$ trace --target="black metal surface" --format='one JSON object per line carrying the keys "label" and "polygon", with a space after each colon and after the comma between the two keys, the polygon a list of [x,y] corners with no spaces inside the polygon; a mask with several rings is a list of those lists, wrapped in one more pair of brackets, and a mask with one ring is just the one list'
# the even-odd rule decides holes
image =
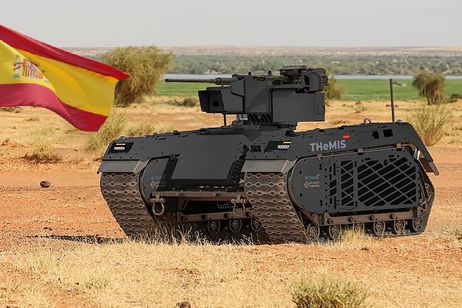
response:
{"label": "black metal surface", "polygon": [[420,194],[418,172],[418,163],[406,149],[388,148],[387,149],[366,151],[361,153],[351,153],[339,156],[334,155],[317,158],[306,158],[299,160],[292,170],[290,181],[290,189],[294,203],[308,211],[321,214],[327,212],[332,214],[343,213],[353,213],[358,214],[367,212],[384,211],[412,208],[418,206]]}
{"label": "black metal surface", "polygon": [[[218,225],[224,227],[217,234],[229,233],[229,225],[235,232],[241,223],[230,219],[243,219],[244,230],[251,220],[257,218],[273,242],[294,241],[312,241],[318,234],[335,238],[343,227],[362,226],[380,235],[384,226],[396,234],[415,234],[424,231],[434,196],[433,188],[425,172],[439,173],[430,154],[410,124],[405,122],[381,123],[368,123],[300,132],[295,131],[297,122],[324,120],[324,95],[322,91],[327,82],[326,70],[294,66],[281,69],[280,75],[235,75],[229,79],[212,81],[226,86],[209,88],[200,94],[203,111],[238,115],[232,125],[184,132],[175,132],[132,138],[120,138],[110,144],[104,156],[100,170],[104,172],[101,185],[105,197],[117,220],[130,234],[124,215],[135,216],[126,210],[132,207],[149,214],[152,204],[164,200],[166,212],[188,221],[203,221],[211,231]],[[230,204],[235,204],[242,212],[236,216],[230,212]],[[134,196],[125,199],[126,191]],[[220,224],[208,223],[216,219]],[[114,185],[114,189],[108,189],[108,185]],[[151,215],[152,220],[159,219]]]}

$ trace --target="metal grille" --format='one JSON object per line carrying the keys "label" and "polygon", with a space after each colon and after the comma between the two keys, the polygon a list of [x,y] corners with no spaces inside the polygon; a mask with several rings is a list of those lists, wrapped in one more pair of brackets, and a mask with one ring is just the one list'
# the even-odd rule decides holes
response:
{"label": "metal grille", "polygon": [[346,209],[354,207],[354,202],[355,198],[354,193],[354,161],[341,161],[341,173],[340,177],[341,185],[341,205],[343,209]]}
{"label": "metal grille", "polygon": [[410,205],[415,203],[417,194],[416,169],[415,165],[411,165],[405,157],[398,159],[393,158],[382,161],[374,160],[367,161],[358,167],[358,198],[360,202],[367,206],[400,205],[398,204]]}
{"label": "metal grille", "polygon": [[365,156],[358,160],[352,159],[330,162],[326,171],[328,171],[327,184],[327,200],[331,208],[352,211],[364,209],[371,207],[388,207],[411,206],[417,203],[418,187],[416,164],[411,160],[399,154],[395,155]]}

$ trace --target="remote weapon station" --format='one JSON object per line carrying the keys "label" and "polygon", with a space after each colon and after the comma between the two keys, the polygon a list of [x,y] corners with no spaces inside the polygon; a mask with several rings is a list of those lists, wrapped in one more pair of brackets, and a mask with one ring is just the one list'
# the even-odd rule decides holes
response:
{"label": "remote weapon station", "polygon": [[[225,120],[225,126],[182,132],[176,131],[133,138],[120,137],[109,145],[100,167],[102,193],[114,217],[128,236],[149,235],[159,222],[166,222],[174,226],[190,226],[200,229],[213,238],[227,239],[251,234],[274,243],[290,241],[301,242],[313,242],[323,239],[337,240],[343,228],[353,228],[379,236],[419,234],[425,229],[434,198],[434,189],[426,172],[439,173],[431,156],[411,125],[404,122],[372,123],[366,119],[363,124],[295,132],[298,121],[325,121],[325,99],[323,90],[329,81],[325,69],[311,69],[304,66],[290,66],[281,68],[279,75],[234,75],[230,78],[219,78],[207,80],[165,80],[179,82],[206,82],[218,85],[199,92],[201,110],[207,113],[223,113]],[[232,124],[226,125],[226,115],[237,115]]]}

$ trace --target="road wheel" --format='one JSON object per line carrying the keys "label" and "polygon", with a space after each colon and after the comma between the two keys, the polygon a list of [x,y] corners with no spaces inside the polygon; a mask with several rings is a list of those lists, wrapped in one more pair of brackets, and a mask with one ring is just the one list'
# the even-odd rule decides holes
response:
{"label": "road wheel", "polygon": [[404,220],[395,220],[393,223],[393,229],[392,229],[394,234],[398,235],[402,235],[404,233],[405,227],[406,225]]}
{"label": "road wheel", "polygon": [[306,231],[309,243],[315,243],[319,241],[320,234],[320,230],[319,226],[309,223],[306,228]]}
{"label": "road wheel", "polygon": [[215,235],[219,233],[221,229],[221,222],[217,220],[211,220],[207,222],[207,230],[211,235]]}
{"label": "road wheel", "polygon": [[372,230],[374,235],[378,237],[383,237],[384,235],[385,229],[386,227],[385,222],[381,221],[377,221],[373,223]]}
{"label": "road wheel", "polygon": [[328,227],[328,235],[330,239],[334,241],[339,240],[341,235],[342,229],[341,225],[332,225]]}

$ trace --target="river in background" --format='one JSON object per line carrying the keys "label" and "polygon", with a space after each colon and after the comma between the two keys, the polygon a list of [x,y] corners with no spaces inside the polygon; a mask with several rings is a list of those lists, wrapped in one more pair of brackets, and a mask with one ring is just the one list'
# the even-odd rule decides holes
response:
{"label": "river in background", "polygon": [[[415,76],[407,75],[335,75],[334,77],[339,80],[382,80],[386,79],[407,80],[412,80]],[[163,78],[165,79],[169,78],[188,79],[201,79],[222,78],[227,78],[232,76],[229,74],[164,74]],[[446,79],[452,79],[461,80],[462,76],[445,76]]]}

